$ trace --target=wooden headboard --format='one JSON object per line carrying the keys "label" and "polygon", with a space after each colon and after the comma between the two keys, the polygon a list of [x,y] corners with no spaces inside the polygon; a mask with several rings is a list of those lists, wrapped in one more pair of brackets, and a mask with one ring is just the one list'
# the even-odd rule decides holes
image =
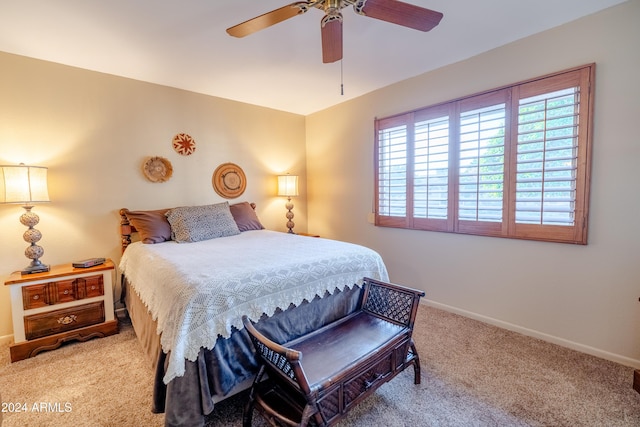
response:
{"label": "wooden headboard", "polygon": [[[121,250],[123,254],[128,245],[132,243],[131,237],[137,232],[136,228],[130,223],[126,214],[130,210],[126,208],[119,209],[120,219]],[[250,203],[250,205],[255,211],[256,207],[256,203]]]}
{"label": "wooden headboard", "polygon": [[123,253],[131,242],[131,235],[137,231],[133,225],[131,225],[126,215],[129,210],[125,208],[119,209],[120,219],[120,224],[121,246],[121,250]]}

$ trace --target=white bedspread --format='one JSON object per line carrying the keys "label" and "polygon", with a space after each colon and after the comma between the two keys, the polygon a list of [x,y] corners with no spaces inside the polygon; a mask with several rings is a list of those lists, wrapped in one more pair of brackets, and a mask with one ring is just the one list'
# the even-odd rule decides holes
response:
{"label": "white bedspread", "polygon": [[120,262],[120,269],[157,321],[163,350],[170,353],[168,368],[163,381],[167,383],[176,377],[184,375],[186,359],[194,362],[201,347],[212,349],[219,335],[229,338],[232,326],[241,329],[241,316],[245,314],[257,321],[262,314],[273,315],[277,308],[286,309],[291,304],[299,305],[305,299],[310,301],[316,296],[361,284],[364,277],[388,281],[387,270],[379,254],[365,247],[348,243],[263,230],[244,232],[238,235],[193,243],[176,243],[172,241],[158,244],[144,244],[137,242],[129,245]]}

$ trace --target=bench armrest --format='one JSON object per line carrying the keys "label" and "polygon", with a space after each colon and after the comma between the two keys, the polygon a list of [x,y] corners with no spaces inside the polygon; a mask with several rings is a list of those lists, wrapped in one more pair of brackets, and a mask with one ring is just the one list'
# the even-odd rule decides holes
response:
{"label": "bench armrest", "polygon": [[260,357],[270,372],[278,375],[296,387],[301,387],[302,391],[306,393],[310,392],[308,382],[300,364],[302,353],[293,349],[277,344],[259,332],[253,325],[250,319],[246,315],[242,315],[242,321],[244,326]]}
{"label": "bench armrest", "polygon": [[426,294],[422,291],[369,278],[364,278],[364,292],[362,309],[367,312],[396,324],[403,325],[412,330],[414,324],[420,298]]}

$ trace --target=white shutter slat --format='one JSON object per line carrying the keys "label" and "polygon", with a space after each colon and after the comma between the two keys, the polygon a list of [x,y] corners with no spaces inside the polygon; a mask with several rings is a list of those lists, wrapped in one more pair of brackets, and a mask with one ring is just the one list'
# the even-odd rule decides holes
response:
{"label": "white shutter slat", "polygon": [[518,113],[518,128],[516,166],[516,196],[515,219],[516,223],[573,226],[575,219],[575,198],[578,140],[579,87],[572,87],[519,100]]}
{"label": "white shutter slat", "polygon": [[378,203],[377,210],[380,215],[389,216],[402,217],[406,215],[407,163],[407,125],[400,125],[387,128],[380,129],[378,133]]}
{"label": "white shutter slat", "polygon": [[458,216],[460,220],[473,221],[501,222],[503,218],[504,176],[504,153],[506,117],[506,103],[497,104],[462,112],[460,116],[460,133],[458,177]]}
{"label": "white shutter slat", "polygon": [[413,212],[414,218],[435,219],[446,219],[448,215],[449,185],[449,116],[441,116],[417,122],[414,127]]}

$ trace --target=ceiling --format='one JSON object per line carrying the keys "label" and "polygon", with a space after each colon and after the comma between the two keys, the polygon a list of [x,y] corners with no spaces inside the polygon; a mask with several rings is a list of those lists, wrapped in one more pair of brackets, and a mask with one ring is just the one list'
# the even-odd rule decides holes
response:
{"label": "ceiling", "polygon": [[[305,115],[315,112],[402,80],[470,57],[516,40],[623,2],[625,0],[547,0],[525,1],[503,0],[404,0],[410,3],[445,13],[439,27],[425,33],[358,15],[350,8],[344,9],[344,60],[323,65],[321,55],[320,22],[324,12],[315,9],[244,38],[234,38],[225,33],[226,28],[285,5],[294,0],[21,0],[3,1],[0,7],[0,51],[12,53],[225,98]],[[341,81],[345,86],[341,95]]]}

